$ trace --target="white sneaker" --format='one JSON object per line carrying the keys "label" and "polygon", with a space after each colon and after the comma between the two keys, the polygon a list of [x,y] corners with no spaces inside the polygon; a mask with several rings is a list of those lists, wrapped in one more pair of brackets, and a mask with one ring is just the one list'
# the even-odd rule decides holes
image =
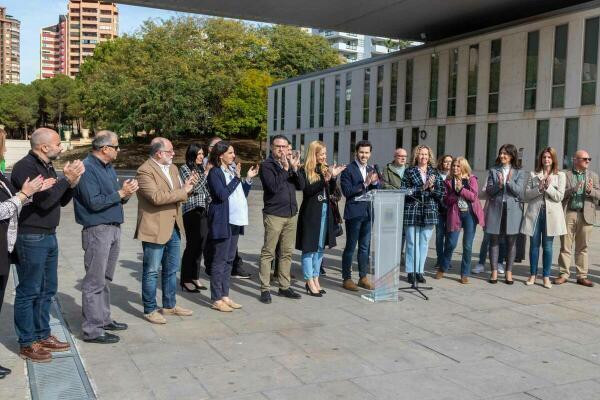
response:
{"label": "white sneaker", "polygon": [[504,274],[505,272],[504,265],[503,263],[499,263],[498,266],[498,273],[500,274]]}
{"label": "white sneaker", "polygon": [[477,264],[476,267],[473,268],[472,273],[477,274],[484,272],[485,269],[483,264]]}

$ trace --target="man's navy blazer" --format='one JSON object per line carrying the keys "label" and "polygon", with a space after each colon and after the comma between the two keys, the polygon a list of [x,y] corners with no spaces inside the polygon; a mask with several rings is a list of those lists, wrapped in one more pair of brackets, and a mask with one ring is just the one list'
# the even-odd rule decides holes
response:
{"label": "man's navy blazer", "polygon": [[[358,201],[354,199],[370,190],[379,188],[380,182],[365,187],[362,175],[356,161],[352,161],[341,174],[340,183],[342,192],[346,199],[344,211],[344,219],[346,220],[361,217],[365,217],[370,215],[370,207],[368,202]],[[367,174],[374,171],[374,167],[367,164]]]}

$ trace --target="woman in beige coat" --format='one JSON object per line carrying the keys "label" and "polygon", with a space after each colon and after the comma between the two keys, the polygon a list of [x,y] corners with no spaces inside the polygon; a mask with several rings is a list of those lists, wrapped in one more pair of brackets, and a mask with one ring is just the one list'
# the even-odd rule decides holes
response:
{"label": "woman in beige coat", "polygon": [[533,285],[536,279],[540,244],[543,250],[543,287],[551,289],[550,277],[552,262],[552,246],[554,237],[566,234],[566,225],[562,202],[564,196],[566,180],[564,173],[558,171],[557,153],[551,146],[542,150],[538,157],[535,171],[530,174],[523,198],[528,204],[521,230],[523,234],[531,236],[530,247],[530,278],[526,281],[526,285]]}

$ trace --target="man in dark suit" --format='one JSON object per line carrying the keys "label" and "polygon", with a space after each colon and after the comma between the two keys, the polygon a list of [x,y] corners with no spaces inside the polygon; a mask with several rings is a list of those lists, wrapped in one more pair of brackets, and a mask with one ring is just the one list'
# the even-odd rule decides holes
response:
{"label": "man in dark suit", "polygon": [[[371,155],[372,145],[367,141],[359,141],[355,147],[356,159],[342,172],[340,181],[342,192],[346,199],[344,214],[346,233],[346,244],[342,258],[342,266],[343,288],[352,291],[357,291],[359,286],[372,291],[373,287],[367,276],[369,260],[371,229],[371,222],[370,207],[368,202],[361,202],[354,199],[368,191],[379,187],[378,173],[373,166],[368,165],[368,161]],[[358,244],[358,252],[357,256],[359,275],[358,285],[351,279],[352,261],[356,245]]]}

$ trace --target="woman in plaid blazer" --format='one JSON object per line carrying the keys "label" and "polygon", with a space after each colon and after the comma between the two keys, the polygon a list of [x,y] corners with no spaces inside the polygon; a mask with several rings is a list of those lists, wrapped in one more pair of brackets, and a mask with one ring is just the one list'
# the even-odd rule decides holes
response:
{"label": "woman in plaid blazer", "polygon": [[434,157],[432,150],[427,145],[419,145],[413,151],[413,166],[406,170],[402,181],[403,187],[413,191],[412,195],[406,197],[404,212],[404,223],[406,238],[406,270],[409,283],[413,283],[414,279],[421,283],[426,283],[423,274],[424,266],[427,254],[428,244],[434,228],[438,221],[439,211],[438,207],[443,197],[443,180],[432,164]]}

